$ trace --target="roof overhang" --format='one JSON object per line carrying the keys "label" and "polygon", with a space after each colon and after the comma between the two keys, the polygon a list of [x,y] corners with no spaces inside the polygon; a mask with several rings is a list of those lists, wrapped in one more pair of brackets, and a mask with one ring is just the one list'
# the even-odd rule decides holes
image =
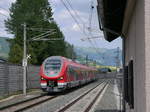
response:
{"label": "roof overhang", "polygon": [[126,4],[126,7],[124,16],[124,20],[122,29],[122,33],[125,35],[126,35],[128,30],[130,21],[134,11],[136,3],[136,0],[128,0]]}
{"label": "roof overhang", "polygon": [[115,39],[121,35],[123,24],[124,15],[125,11],[126,3],[127,0],[97,0],[98,4],[97,8],[99,23],[100,29],[104,31],[104,36],[107,41],[111,41]]}

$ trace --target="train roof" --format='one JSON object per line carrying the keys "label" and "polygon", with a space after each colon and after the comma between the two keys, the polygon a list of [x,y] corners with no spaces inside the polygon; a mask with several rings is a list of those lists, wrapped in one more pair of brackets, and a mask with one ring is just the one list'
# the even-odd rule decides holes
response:
{"label": "train roof", "polygon": [[91,69],[96,70],[96,68],[87,66],[85,65],[83,65],[72,60],[62,56],[53,56],[49,57],[45,60],[50,59],[59,59],[64,61],[70,65],[78,67],[81,67],[85,69]]}

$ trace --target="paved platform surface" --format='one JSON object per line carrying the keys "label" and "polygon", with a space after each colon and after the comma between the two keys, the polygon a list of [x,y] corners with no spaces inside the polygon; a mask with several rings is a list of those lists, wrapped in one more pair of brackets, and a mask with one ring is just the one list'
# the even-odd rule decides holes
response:
{"label": "paved platform surface", "polygon": [[0,109],[6,106],[10,105],[24,101],[25,101],[29,99],[35,98],[42,95],[43,94],[45,93],[43,92],[39,89],[40,90],[37,90],[27,93],[27,96],[23,95],[24,94],[14,95],[2,100],[0,100]]}
{"label": "paved platform surface", "polygon": [[109,84],[106,90],[103,94],[103,95],[99,100],[99,101],[96,105],[96,109],[95,107],[94,112],[121,112],[121,107],[122,109],[121,104],[121,96],[119,90],[118,85],[116,80],[111,80],[110,79]]}

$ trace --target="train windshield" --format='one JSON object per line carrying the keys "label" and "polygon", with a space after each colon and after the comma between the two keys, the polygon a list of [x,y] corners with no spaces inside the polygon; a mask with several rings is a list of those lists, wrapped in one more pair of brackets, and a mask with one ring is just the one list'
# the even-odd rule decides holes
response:
{"label": "train windshield", "polygon": [[50,77],[51,77],[58,76],[56,75],[60,72],[61,66],[61,60],[59,59],[48,59],[45,61],[44,68],[45,74]]}

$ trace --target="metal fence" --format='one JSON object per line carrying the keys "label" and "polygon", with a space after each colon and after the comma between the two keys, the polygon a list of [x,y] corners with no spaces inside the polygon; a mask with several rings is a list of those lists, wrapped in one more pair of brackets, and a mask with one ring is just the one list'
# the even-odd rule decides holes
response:
{"label": "metal fence", "polygon": [[[23,67],[20,65],[4,63],[0,63],[0,96],[6,96],[18,91],[22,91],[23,89]],[[38,75],[40,66],[36,66],[30,65],[29,67],[28,65],[27,74],[27,89],[41,88],[40,87],[40,76]]]}

